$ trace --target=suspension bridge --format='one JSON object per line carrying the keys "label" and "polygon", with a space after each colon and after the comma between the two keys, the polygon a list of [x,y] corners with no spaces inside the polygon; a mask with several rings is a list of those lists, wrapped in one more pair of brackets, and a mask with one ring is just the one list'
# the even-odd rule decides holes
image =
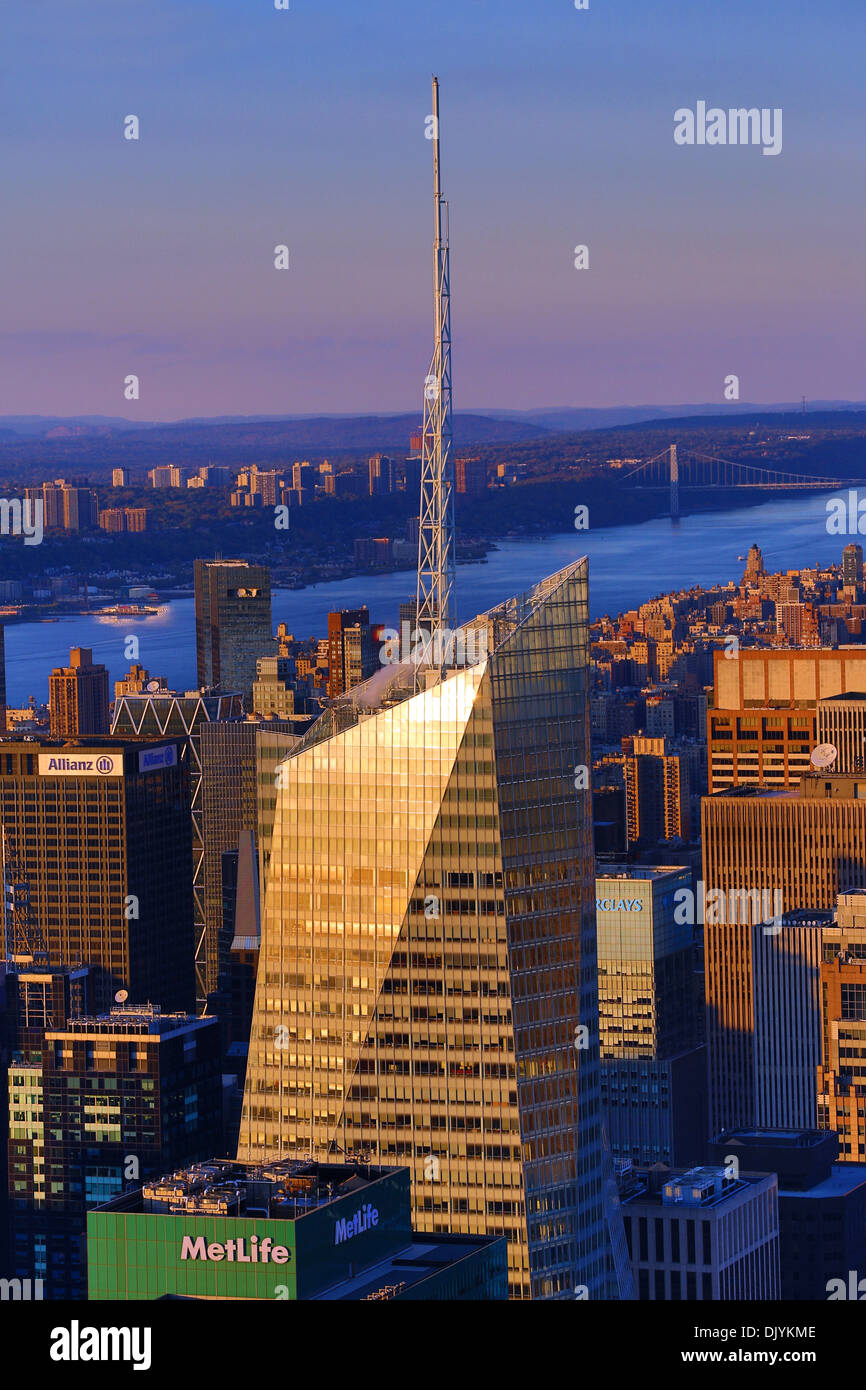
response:
{"label": "suspension bridge", "polygon": [[680,487],[709,488],[752,488],[762,490],[793,490],[811,491],[855,486],[855,480],[820,477],[776,470],[734,461],[693,450],[683,451],[673,444],[658,454],[635,465],[621,475],[619,481],[624,484],[648,490],[670,490],[670,517],[677,518],[680,514]]}

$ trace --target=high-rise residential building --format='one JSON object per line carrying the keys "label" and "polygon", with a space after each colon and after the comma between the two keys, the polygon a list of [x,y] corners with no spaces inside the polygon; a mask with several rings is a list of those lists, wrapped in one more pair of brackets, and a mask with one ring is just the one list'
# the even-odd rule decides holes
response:
{"label": "high-rise residential building", "polygon": [[779,1203],[776,1174],[739,1172],[735,1177],[727,1167],[699,1166],[685,1172],[657,1167],[624,1175],[622,1189],[623,1218],[639,1299],[654,1301],[766,1301],[780,1298]]}
{"label": "high-rise residential building", "polygon": [[775,1128],[735,1129],[717,1138],[709,1147],[710,1162],[732,1167],[732,1159],[741,1170],[777,1173],[778,1182],[780,1277],[780,1299],[822,1301],[832,1298],[863,1297],[860,1289],[850,1292],[849,1271],[856,1271],[855,1287],[866,1264],[866,1165],[836,1162],[838,1147],[836,1135],[823,1129]]}
{"label": "high-rise residential building", "polygon": [[98,516],[98,522],[100,529],[113,533],[126,532],[126,520],[124,510],[120,508],[100,509]]}
{"label": "high-rise residential building", "polygon": [[373,674],[376,666],[376,653],[368,608],[363,607],[328,613],[328,696],[333,699],[347,692]]}
{"label": "high-rise residential building", "polygon": [[70,666],[54,668],[49,678],[50,729],[52,737],[87,737],[107,734],[109,730],[109,676],[106,666],[92,662],[92,648],[73,648],[70,652]]}
{"label": "high-rise residential building", "polygon": [[11,877],[26,888],[27,920],[12,924],[13,942],[7,941],[7,956],[28,956],[25,938],[29,932],[53,967],[89,965],[91,1007],[108,1008],[119,989],[126,989],[132,998],[156,1001],[171,1009],[190,1009],[193,1002],[193,925],[190,868],[191,852],[188,755],[185,741],[139,744],[117,738],[94,740],[36,740],[0,743],[0,814],[8,892]]}
{"label": "high-rise residential building", "polygon": [[380,496],[392,493],[395,487],[395,479],[394,474],[395,466],[393,458],[380,453],[370,458],[368,462],[368,487],[370,496]]}
{"label": "high-rise residential building", "polygon": [[455,461],[455,484],[457,493],[473,496],[480,496],[486,492],[487,484],[486,462],[480,457],[462,457],[458,456]]}
{"label": "high-rise residential building", "polygon": [[842,558],[842,573],[843,587],[855,590],[863,584],[863,549],[861,545],[856,543],[850,543],[844,547]]}
{"label": "high-rise residential building", "polygon": [[87,1280],[84,1256],[86,1212],[123,1192],[131,1177],[141,1180],[164,1171],[166,1164],[180,1164],[208,1156],[222,1147],[222,1087],[218,1021],[164,1012],[150,1004],[136,1007],[125,1004],[101,1015],[75,1017],[58,1026],[47,1026],[37,1048],[22,1051],[12,1058],[9,1073],[9,1186],[11,1263],[16,1277],[42,1278],[49,1299],[80,1299],[86,1295]]}
{"label": "high-rise residential building", "polygon": [[694,927],[676,909],[684,894],[691,895],[691,871],[683,867],[612,866],[596,878],[596,909],[602,1102],[613,1160],[642,1165],[694,1163],[703,1157],[707,1131],[705,1103],[706,1052],[700,1041],[699,1009],[702,1005],[695,968]]}
{"label": "high-rise residential building", "polygon": [[818,1076],[818,1125],[838,1134],[840,1157],[845,1162],[866,1163],[866,890],[842,892],[837,899],[836,921],[823,932],[820,973],[822,1056]]}
{"label": "high-rise residential building", "polygon": [[147,528],[147,523],[148,509],[144,507],[126,507],[124,511],[126,522],[126,529],[130,532],[144,532]]}
{"label": "high-rise residential building", "polygon": [[237,1300],[369,1301],[390,1300],[458,1301],[506,1299],[507,1293],[505,1240],[477,1235],[422,1237],[412,1231],[409,1173],[406,1168],[380,1168],[354,1163],[278,1162],[254,1166],[218,1159],[169,1174],[106,1204],[87,1217],[90,1299],[131,1300],[166,1298]]}
{"label": "high-rise residential building", "polygon": [[355,565],[375,568],[389,565],[392,560],[392,542],[390,538],[381,537],[379,538],[359,538],[354,541],[353,551]]}
{"label": "high-rise residential building", "polygon": [[112,487],[117,488],[129,488],[131,476],[128,468],[120,466],[113,468],[112,475]]}
{"label": "high-rise residential building", "polygon": [[365,1152],[377,1163],[412,1166],[414,1225],[423,1232],[507,1234],[511,1293],[519,1298],[631,1296],[631,1279],[601,1126],[591,800],[579,771],[590,763],[587,702],[589,670],[587,562],[581,559],[478,621],[494,634],[485,657],[457,670],[388,665],[329,709],[281,766],[239,1154],[247,1162]]}
{"label": "high-rise residential building", "polygon": [[817,703],[831,697],[866,690],[866,649],[859,647],[794,650],[770,650],[741,647],[735,659],[729,659],[723,651],[714,653],[714,700],[707,714],[707,735],[710,794],[736,784],[783,788],[795,786],[810,766],[810,755],[817,741]]}
{"label": "high-rise residential building", "polygon": [[199,687],[242,693],[246,701],[250,702],[258,657],[276,654],[271,615],[271,577],[268,568],[236,560],[195,560],[195,599],[197,674]]}
{"label": "high-rise residential building", "polygon": [[771,933],[778,932],[785,913],[798,909],[830,909],[844,888],[866,888],[866,775],[806,773],[796,791],[763,791],[749,787],[729,789],[703,800],[703,872],[708,906],[704,929],[709,1062],[711,1132],[754,1122],[754,972],[752,958],[752,926],[767,923]]}
{"label": "high-rise residential building", "polygon": [[629,740],[630,747],[626,752],[624,770],[628,835],[629,843],[649,847],[674,839],[689,840],[691,834],[690,811],[690,785],[688,760],[662,737],[655,738],[636,736]]}

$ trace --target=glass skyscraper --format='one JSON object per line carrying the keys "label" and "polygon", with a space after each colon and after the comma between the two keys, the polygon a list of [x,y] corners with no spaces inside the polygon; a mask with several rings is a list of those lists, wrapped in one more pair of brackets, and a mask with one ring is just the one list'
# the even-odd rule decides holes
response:
{"label": "glass skyscraper", "polygon": [[600,1111],[591,793],[588,782],[588,568],[584,558],[475,621],[465,646],[489,653],[446,674],[409,663],[387,666],[328,710],[281,765],[239,1155],[245,1161],[351,1154],[412,1169],[414,1222],[418,1231],[507,1234],[512,1298],[599,1298],[631,1295],[621,1223],[606,1173]]}

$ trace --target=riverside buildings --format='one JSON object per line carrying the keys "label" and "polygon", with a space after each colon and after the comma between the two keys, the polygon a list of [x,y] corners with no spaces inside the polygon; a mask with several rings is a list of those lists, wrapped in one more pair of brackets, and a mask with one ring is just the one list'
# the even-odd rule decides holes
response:
{"label": "riverside buildings", "polygon": [[414,1226],[425,1233],[508,1235],[510,1293],[517,1298],[629,1297],[631,1286],[619,1215],[608,1197],[600,1109],[591,798],[585,775],[588,759],[588,564],[582,559],[486,615],[490,656],[455,671],[388,665],[329,709],[281,766],[239,1153],[249,1163],[304,1156],[324,1162],[341,1151],[412,1168]]}

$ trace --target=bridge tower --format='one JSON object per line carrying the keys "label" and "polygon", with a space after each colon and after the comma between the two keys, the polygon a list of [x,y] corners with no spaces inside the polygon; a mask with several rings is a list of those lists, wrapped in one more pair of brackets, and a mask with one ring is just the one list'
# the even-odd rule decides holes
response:
{"label": "bridge tower", "polygon": [[672,519],[679,519],[679,479],[677,446],[674,442],[670,447],[670,515]]}

